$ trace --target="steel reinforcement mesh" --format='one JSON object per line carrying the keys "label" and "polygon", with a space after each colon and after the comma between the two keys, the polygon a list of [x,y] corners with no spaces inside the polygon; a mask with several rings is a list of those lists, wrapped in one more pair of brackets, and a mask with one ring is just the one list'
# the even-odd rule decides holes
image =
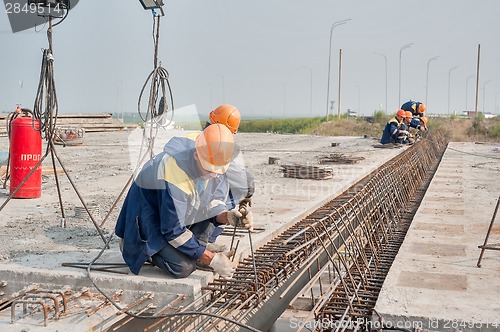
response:
{"label": "steel reinforcement mesh", "polygon": [[285,231],[276,238],[255,251],[253,257],[249,257],[240,262],[232,279],[217,279],[204,288],[202,295],[179,312],[198,311],[200,315],[186,315],[165,320],[160,330],[179,331],[201,330],[206,331],[233,331],[239,327],[228,321],[232,320],[266,331],[305,286],[311,287],[326,267],[333,270],[333,277],[328,286],[323,288],[319,297],[315,299],[311,313],[318,322],[329,321],[331,327],[319,327],[318,330],[349,330],[348,326],[363,329],[370,318],[381,287],[426,189],[430,178],[434,172],[445,150],[447,143],[443,136],[429,135],[384,164],[340,195]]}

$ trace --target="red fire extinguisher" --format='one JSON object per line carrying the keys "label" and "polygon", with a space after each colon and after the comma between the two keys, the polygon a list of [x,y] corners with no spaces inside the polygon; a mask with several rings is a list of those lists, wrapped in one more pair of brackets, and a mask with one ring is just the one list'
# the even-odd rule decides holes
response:
{"label": "red fire extinguisher", "polygon": [[30,117],[26,111],[24,116],[15,118],[11,123],[10,132],[10,194],[12,195],[16,189],[28,175],[36,165],[36,169],[15,193],[12,198],[37,198],[41,196],[42,166],[38,164],[42,157],[42,141],[39,130],[40,126],[39,121]]}

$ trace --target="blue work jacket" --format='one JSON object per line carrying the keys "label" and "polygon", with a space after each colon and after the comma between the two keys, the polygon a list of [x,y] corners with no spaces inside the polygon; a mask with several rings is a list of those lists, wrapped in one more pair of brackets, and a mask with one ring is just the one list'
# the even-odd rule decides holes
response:
{"label": "blue work jacket", "polygon": [[383,144],[392,143],[396,143],[397,141],[397,134],[398,134],[401,123],[395,118],[391,118],[387,123],[384,129],[382,137],[380,143]]}
{"label": "blue work jacket", "polygon": [[228,187],[226,177],[222,175],[209,180],[201,178],[193,155],[195,151],[195,142],[187,138],[174,137],[164,146],[164,151],[146,163],[135,179],[130,188],[119,215],[115,230],[116,235],[123,239],[123,258],[133,273],[138,274],[141,268],[148,259],[169,244],[192,259],[197,260],[206,249],[189,230],[190,226],[197,222],[208,220],[218,226],[215,217],[226,209],[225,203],[227,199]]}
{"label": "blue work jacket", "polygon": [[424,116],[424,113],[419,113],[418,110],[419,105],[423,103],[415,101],[409,100],[411,101],[406,102],[401,105],[401,109],[405,111],[409,111],[412,112],[413,116],[417,117],[420,116]]}

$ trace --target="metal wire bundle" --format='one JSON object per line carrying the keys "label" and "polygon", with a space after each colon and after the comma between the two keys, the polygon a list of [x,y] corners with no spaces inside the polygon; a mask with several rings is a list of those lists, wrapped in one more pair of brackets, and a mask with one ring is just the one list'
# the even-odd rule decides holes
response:
{"label": "metal wire bundle", "polygon": [[39,130],[42,137],[48,141],[52,140],[56,124],[58,111],[58,106],[54,76],[53,68],[54,58],[51,49],[43,49],[42,65],[41,67],[40,78],[34,105],[33,118],[39,121],[40,125]]}

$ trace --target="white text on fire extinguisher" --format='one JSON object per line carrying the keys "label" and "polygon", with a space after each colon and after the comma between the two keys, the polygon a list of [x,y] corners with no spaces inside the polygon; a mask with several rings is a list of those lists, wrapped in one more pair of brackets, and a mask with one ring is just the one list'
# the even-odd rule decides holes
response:
{"label": "white text on fire extinguisher", "polygon": [[20,157],[21,157],[21,161],[39,161],[41,158],[41,154],[21,154]]}

